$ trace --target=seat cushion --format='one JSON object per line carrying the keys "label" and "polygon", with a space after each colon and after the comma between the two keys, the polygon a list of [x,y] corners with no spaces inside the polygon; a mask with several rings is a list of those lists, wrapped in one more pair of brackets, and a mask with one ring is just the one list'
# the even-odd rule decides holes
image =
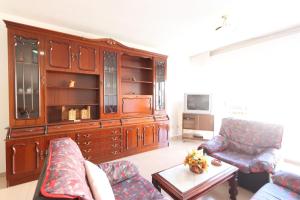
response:
{"label": "seat cushion", "polygon": [[288,189],[277,185],[272,183],[266,183],[261,189],[257,191],[251,199],[252,200],[298,200],[300,199],[300,195]]}
{"label": "seat cushion", "polygon": [[219,159],[223,161],[233,165],[239,168],[239,170],[245,173],[250,173],[251,171],[251,169],[250,169],[252,161],[255,157],[254,155],[246,154],[229,150],[225,150],[225,151],[213,153],[211,156]]}
{"label": "seat cushion", "polygon": [[136,176],[118,183],[112,186],[115,197],[116,200],[161,200],[166,199],[161,193],[157,191],[157,190],[151,183],[141,176],[140,175],[136,175]]}
{"label": "seat cushion", "polygon": [[122,181],[130,178],[138,174],[139,174],[137,167],[132,163],[128,161],[123,160],[121,161],[110,162],[98,164],[98,168],[99,166],[106,174],[109,180],[111,185],[114,185]]}
{"label": "seat cushion", "polygon": [[300,175],[298,174],[293,173],[284,171],[278,171],[278,173],[277,171],[273,177],[272,175],[272,179],[275,184],[285,187],[299,194],[300,194]]}

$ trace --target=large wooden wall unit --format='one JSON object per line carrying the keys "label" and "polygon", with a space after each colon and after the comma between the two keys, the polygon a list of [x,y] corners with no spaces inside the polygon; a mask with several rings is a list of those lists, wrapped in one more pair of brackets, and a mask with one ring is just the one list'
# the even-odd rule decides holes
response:
{"label": "large wooden wall unit", "polygon": [[47,149],[51,139],[63,137],[71,137],[79,146],[85,158],[96,163],[103,162],[146,151],[161,147],[168,146],[168,117],[165,111],[165,95],[167,56],[133,48],[128,47],[112,39],[89,39],[12,22],[5,21],[8,31],[9,100],[10,126],[8,130],[6,142],[6,172],[7,182],[9,186],[33,180],[38,177],[47,154]]}

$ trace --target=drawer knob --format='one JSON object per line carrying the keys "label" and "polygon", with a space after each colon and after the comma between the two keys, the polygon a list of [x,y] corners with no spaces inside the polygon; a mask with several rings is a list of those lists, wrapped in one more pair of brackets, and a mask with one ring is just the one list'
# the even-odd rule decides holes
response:
{"label": "drawer knob", "polygon": [[112,154],[114,155],[118,154],[118,151],[113,151]]}
{"label": "drawer knob", "polygon": [[86,138],[89,138],[90,136],[90,134],[87,134],[82,137]]}
{"label": "drawer knob", "polygon": [[91,143],[91,141],[87,141],[82,144],[86,145],[90,145]]}
{"label": "drawer knob", "polygon": [[83,150],[86,154],[87,153],[91,152],[91,148],[89,149],[85,149]]}

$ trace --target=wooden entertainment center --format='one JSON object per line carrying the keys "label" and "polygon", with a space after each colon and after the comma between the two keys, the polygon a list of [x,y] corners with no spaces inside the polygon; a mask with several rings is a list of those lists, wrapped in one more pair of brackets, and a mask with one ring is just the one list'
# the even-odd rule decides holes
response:
{"label": "wooden entertainment center", "polygon": [[6,146],[6,175],[8,187],[14,185],[36,179],[39,175],[47,154],[47,149],[51,139],[63,137],[71,137],[79,146],[84,157],[92,162],[99,163],[146,151],[161,147],[168,146],[169,119],[165,111],[165,92],[167,56],[133,48],[128,47],[112,39],[89,39],[12,22],[5,21],[8,31],[8,60],[9,82],[9,116],[10,126],[7,133]]}

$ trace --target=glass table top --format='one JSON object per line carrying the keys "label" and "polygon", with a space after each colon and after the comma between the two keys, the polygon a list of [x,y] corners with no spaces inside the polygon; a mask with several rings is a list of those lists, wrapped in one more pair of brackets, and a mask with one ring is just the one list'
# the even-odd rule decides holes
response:
{"label": "glass table top", "polygon": [[184,164],[179,165],[165,170],[158,173],[162,177],[174,186],[181,192],[183,193],[195,187],[200,185],[210,179],[225,171],[229,170],[233,168],[237,168],[231,165],[224,162],[223,161],[221,166],[215,166],[211,164],[211,160],[215,159],[209,156],[206,156],[207,160],[208,160],[209,166],[207,170],[200,174],[196,174],[190,171],[188,165],[184,166]]}

